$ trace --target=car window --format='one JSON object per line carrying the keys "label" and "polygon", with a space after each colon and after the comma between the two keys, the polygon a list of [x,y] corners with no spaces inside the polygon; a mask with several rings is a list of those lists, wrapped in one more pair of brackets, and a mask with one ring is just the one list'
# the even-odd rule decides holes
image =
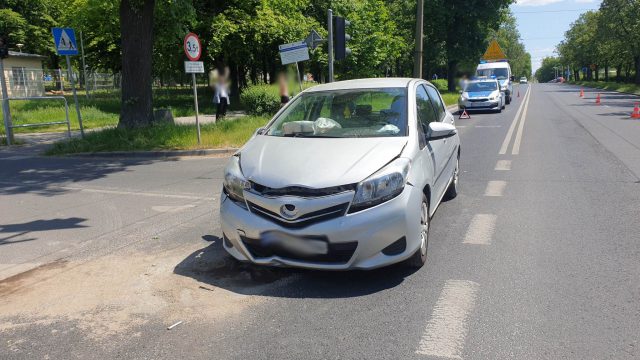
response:
{"label": "car window", "polygon": [[474,82],[470,83],[466,86],[464,90],[467,92],[479,92],[494,91],[498,89],[498,86],[496,81],[484,81],[482,82]]}
{"label": "car window", "polygon": [[436,120],[441,122],[444,118],[445,114],[445,108],[440,96],[437,90],[430,86],[426,86],[427,93],[433,105],[434,110],[436,114]]}
{"label": "car window", "polygon": [[419,135],[420,147],[423,148],[426,143],[426,134],[428,130],[428,125],[432,122],[437,121],[436,113],[430,100],[426,90],[423,85],[417,86],[416,95],[416,101],[418,120]]}

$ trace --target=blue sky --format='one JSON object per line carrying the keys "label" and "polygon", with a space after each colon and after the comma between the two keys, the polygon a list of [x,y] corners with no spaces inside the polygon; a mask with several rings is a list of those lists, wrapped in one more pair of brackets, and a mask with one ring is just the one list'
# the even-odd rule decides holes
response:
{"label": "blue sky", "polygon": [[602,0],[517,0],[517,3],[511,6],[511,8],[517,18],[519,30],[527,51],[531,54],[533,71],[539,68],[542,58],[553,55],[557,44],[564,38],[565,31],[569,29],[571,23],[577,19],[580,14],[592,9],[598,9]]}

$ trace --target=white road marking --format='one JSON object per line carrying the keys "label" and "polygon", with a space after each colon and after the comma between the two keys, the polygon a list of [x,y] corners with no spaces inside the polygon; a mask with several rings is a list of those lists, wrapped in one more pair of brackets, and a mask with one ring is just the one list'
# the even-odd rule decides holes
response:
{"label": "white road marking", "polygon": [[503,126],[499,125],[477,125],[474,127],[479,128],[499,128]]}
{"label": "white road marking", "polygon": [[512,155],[518,155],[522,138],[523,130],[526,119],[527,112],[530,99],[530,95],[526,100],[523,113],[520,121],[512,150]]}
{"label": "white road marking", "polygon": [[485,190],[484,196],[503,196],[503,194],[507,184],[506,181],[489,181]]}
{"label": "white road marking", "polygon": [[485,245],[490,245],[496,226],[497,216],[492,214],[478,214],[473,217],[466,234],[463,242],[464,244]]}
{"label": "white road marking", "polygon": [[511,124],[507,134],[505,138],[499,151],[499,154],[503,155],[506,154],[509,145],[521,113],[523,109],[524,105],[527,101],[530,94],[531,87],[528,87],[527,91],[512,123]]}
{"label": "white road marking", "polygon": [[448,280],[445,284],[431,315],[419,344],[416,354],[453,359],[462,359],[462,352],[468,331],[468,319],[474,307],[479,285],[473,281],[457,280]]}
{"label": "white road marking", "polygon": [[503,171],[507,171],[511,170],[511,160],[498,160],[494,169],[494,170]]}

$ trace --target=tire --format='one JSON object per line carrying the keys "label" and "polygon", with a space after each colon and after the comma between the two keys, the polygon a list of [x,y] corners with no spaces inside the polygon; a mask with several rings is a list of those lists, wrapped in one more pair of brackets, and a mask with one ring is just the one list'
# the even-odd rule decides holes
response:
{"label": "tire", "polygon": [[426,196],[423,193],[421,205],[420,228],[421,231],[420,236],[421,243],[420,246],[417,250],[405,263],[408,267],[417,269],[422,267],[426,263],[427,257],[428,240],[430,223],[429,212],[429,202]]}
{"label": "tire", "polygon": [[457,189],[459,184],[459,158],[456,158],[456,163],[453,176],[448,188],[445,194],[445,199],[450,200],[456,197],[458,193]]}
{"label": "tire", "polygon": [[506,105],[509,105],[510,104],[512,99],[510,95],[506,98]]}

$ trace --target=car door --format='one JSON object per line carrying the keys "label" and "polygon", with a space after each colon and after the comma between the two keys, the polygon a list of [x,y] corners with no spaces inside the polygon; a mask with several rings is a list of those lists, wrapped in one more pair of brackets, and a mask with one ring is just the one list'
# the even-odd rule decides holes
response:
{"label": "car door", "polygon": [[438,121],[435,110],[427,92],[425,85],[419,84],[416,89],[416,110],[419,129],[420,143],[422,149],[421,151],[425,153],[423,157],[431,161],[434,171],[432,185],[433,183],[432,193],[435,195],[432,201],[438,201],[443,193],[447,184],[448,179],[442,180],[447,160],[447,145],[443,139],[427,141],[426,137],[428,133],[428,127],[431,122]]}
{"label": "car door", "polygon": [[[452,137],[450,138],[443,139],[444,145],[444,150],[446,154],[446,163],[444,166],[443,174],[441,176],[446,183],[445,185],[445,189],[455,170],[455,156],[457,155],[458,141],[458,137]],[[425,85],[428,94],[436,114],[437,121],[448,123],[452,125],[455,125],[454,117],[446,110],[443,100],[438,91],[433,86]]]}

